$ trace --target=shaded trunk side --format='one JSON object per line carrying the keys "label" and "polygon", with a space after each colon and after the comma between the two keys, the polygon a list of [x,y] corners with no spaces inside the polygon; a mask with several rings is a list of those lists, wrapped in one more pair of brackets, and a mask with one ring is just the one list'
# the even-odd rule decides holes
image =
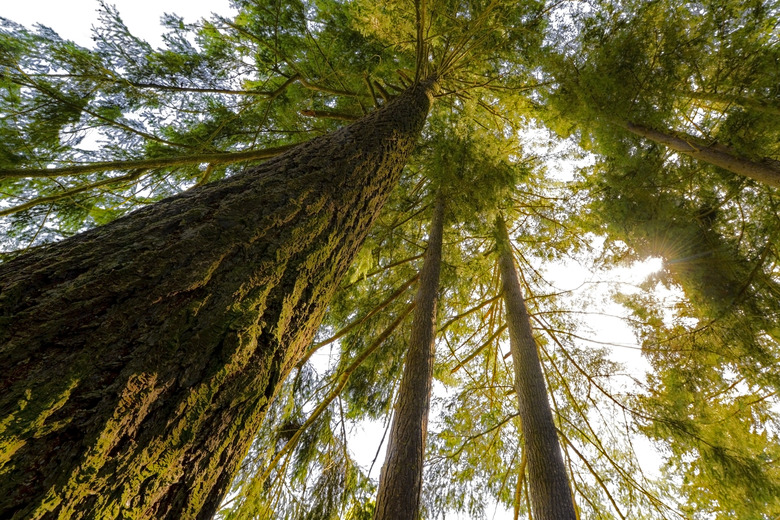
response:
{"label": "shaded trunk side", "polygon": [[335,290],[397,180],[425,120],[431,103],[430,84],[411,89],[387,106],[338,131],[309,142],[234,177],[172,197],[104,226],[0,264],[0,364],[5,370],[0,386],[0,518],[120,518],[209,518],[214,514],[257,430],[270,400],[311,339]]}
{"label": "shaded trunk side", "polygon": [[529,490],[532,511],[535,520],[573,520],[577,518],[567,475],[549,402],[544,378],[535,340],[532,333],[529,316],[522,293],[506,226],[503,220],[499,219],[496,224],[498,252],[503,294],[510,335],[510,345],[515,375],[515,386],[518,402],[524,446],[524,456],[527,460]]}
{"label": "shaded trunk side", "polygon": [[679,133],[664,132],[630,122],[622,122],[618,124],[634,134],[666,146],[675,151],[722,168],[736,174],[741,175],[770,186],[780,187],[780,161],[768,158],[756,161],[740,156],[733,150],[726,146],[715,143],[707,143],[696,137]]}
{"label": "shaded trunk side", "polygon": [[427,249],[421,273],[409,343],[389,437],[385,463],[381,472],[374,520],[414,520],[418,518],[422,481],[423,466],[433,369],[437,303],[442,244],[444,201],[439,196],[435,205]]}

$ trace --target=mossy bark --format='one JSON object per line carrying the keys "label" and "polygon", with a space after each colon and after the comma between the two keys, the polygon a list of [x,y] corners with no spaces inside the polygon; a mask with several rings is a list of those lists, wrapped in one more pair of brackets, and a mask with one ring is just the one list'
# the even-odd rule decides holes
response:
{"label": "mossy bark", "polygon": [[424,455],[433,371],[437,305],[441,262],[444,204],[440,196],[435,205],[427,249],[420,277],[409,343],[390,432],[385,462],[380,477],[374,520],[416,520],[419,515],[419,505],[421,492]]}
{"label": "mossy bark", "polygon": [[523,457],[527,460],[529,492],[533,517],[538,520],[576,520],[577,518],[567,475],[550,406],[536,343],[532,333],[529,316],[521,290],[506,226],[503,220],[499,219],[496,224],[497,243],[499,255],[499,265],[508,326],[510,334],[510,345],[515,375],[515,387],[518,400],[524,451]]}
{"label": "mossy bark", "polygon": [[432,100],[429,84],[411,89],[384,108],[343,129],[300,146],[239,175],[170,198],[109,224],[28,254],[0,266],[0,361],[4,371],[0,387],[0,517],[21,519],[132,518],[209,518],[214,514],[279,385],[309,344],[333,293],[395,183],[423,125]]}

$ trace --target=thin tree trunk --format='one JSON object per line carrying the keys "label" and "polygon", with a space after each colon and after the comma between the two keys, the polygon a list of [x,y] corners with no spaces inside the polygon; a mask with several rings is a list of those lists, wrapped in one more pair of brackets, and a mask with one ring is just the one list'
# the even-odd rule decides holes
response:
{"label": "thin tree trunk", "polygon": [[576,520],[576,513],[549,402],[536,343],[531,330],[530,321],[523,296],[505,223],[499,218],[496,224],[498,251],[503,293],[510,334],[510,345],[515,375],[515,387],[519,405],[519,413],[527,462],[531,506],[534,518],[538,520]]}
{"label": "thin tree trunk", "polygon": [[421,491],[424,454],[433,370],[437,303],[442,244],[444,201],[438,196],[435,206],[424,263],[421,272],[410,338],[388,443],[385,462],[382,469],[376,503],[374,520],[417,520]]}
{"label": "thin tree trunk", "polygon": [[651,128],[630,122],[624,121],[617,123],[627,130],[637,135],[668,147],[675,151],[722,168],[737,174],[774,187],[780,187],[780,161],[768,158],[756,161],[739,156],[735,151],[723,145],[705,143],[701,139],[685,134],[659,131]]}
{"label": "thin tree trunk", "polygon": [[323,138],[315,139],[239,175],[172,197],[104,226],[25,255],[0,266],[0,448],[0,517],[21,519],[134,518],[210,518],[217,509],[279,385],[309,344],[331,297],[393,187],[423,125],[432,99],[430,82],[413,88],[383,109]]}

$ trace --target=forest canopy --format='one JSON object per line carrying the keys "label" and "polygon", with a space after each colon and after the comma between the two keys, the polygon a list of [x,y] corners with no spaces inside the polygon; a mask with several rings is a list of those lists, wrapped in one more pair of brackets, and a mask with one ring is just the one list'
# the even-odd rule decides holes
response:
{"label": "forest canopy", "polygon": [[[102,1],[89,48],[60,37],[53,29],[0,19],[0,335],[7,372],[0,390],[13,389],[0,417],[0,478],[8,474],[8,498],[0,510],[31,518],[90,518],[84,504],[103,507],[107,517],[181,514],[187,517],[305,519],[374,518],[386,436],[403,400],[406,355],[413,350],[427,297],[433,394],[423,447],[420,517],[537,518],[527,412],[550,408],[571,497],[579,519],[768,519],[780,516],[780,9],[778,0],[624,1],[232,0],[235,13],[188,22],[174,14],[163,17],[164,45],[155,47],[132,33],[116,8]],[[123,387],[94,371],[49,375],[40,395],[24,380],[47,376],[26,367],[90,342],[99,329],[70,314],[60,319],[34,313],[87,302],[88,271],[104,271],[106,276],[146,278],[161,294],[134,300],[146,288],[114,289],[85,313],[137,322],[138,335],[115,349],[131,361],[112,372]],[[116,440],[94,443],[118,465],[101,467],[89,446],[73,473],[36,463],[25,471],[17,460],[40,438],[72,443],[67,408],[75,407],[73,427],[104,411]],[[515,271],[547,397],[531,403],[520,388],[506,270]],[[154,421],[179,432],[182,446],[195,438],[227,455],[202,459],[169,446],[130,456]],[[258,336],[274,336],[270,376],[249,378],[239,357]],[[78,479],[97,479],[113,468],[135,468],[121,491],[78,493]],[[169,382],[132,358],[136,344],[171,362]],[[216,381],[259,388],[255,397],[223,393],[216,383],[190,398],[185,389]],[[240,411],[241,427],[199,418],[222,406]],[[192,322],[220,297],[230,321]],[[20,315],[31,324],[36,354],[12,328]],[[87,239],[123,254],[86,260]],[[216,468],[229,468],[204,481],[164,476]],[[294,177],[305,162],[332,169],[320,177]],[[180,353],[210,341],[215,348],[190,363]],[[56,282],[70,277],[76,289],[23,289]],[[163,316],[154,305],[182,300],[180,313]],[[40,295],[61,298],[47,307],[21,307]],[[196,266],[176,285],[168,280],[182,264]],[[203,513],[177,507],[200,493]],[[47,473],[39,499],[26,479]],[[170,334],[156,344],[146,341],[160,328]],[[35,271],[50,251],[52,272]],[[171,262],[156,270],[153,249]],[[254,189],[252,175],[275,179]],[[113,340],[94,357],[108,361]],[[88,336],[58,341],[80,327]],[[232,289],[209,289],[222,276]],[[39,414],[22,426],[24,407]],[[632,343],[614,330],[629,327]],[[652,259],[654,271],[638,273]]]}

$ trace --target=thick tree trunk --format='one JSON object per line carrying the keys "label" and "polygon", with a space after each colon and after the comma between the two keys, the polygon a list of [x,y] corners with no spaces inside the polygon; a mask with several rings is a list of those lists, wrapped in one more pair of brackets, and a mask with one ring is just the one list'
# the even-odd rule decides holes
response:
{"label": "thick tree trunk", "polygon": [[515,375],[515,387],[518,401],[528,473],[529,491],[533,517],[538,520],[576,520],[576,513],[547,394],[543,373],[514,262],[511,246],[504,221],[499,219],[497,223],[497,242],[503,293],[510,335],[510,345]]}
{"label": "thick tree trunk", "polygon": [[0,455],[0,518],[128,518],[210,518],[216,510],[278,386],[309,344],[335,289],[395,183],[423,125],[432,99],[429,83],[407,91],[388,106],[343,129],[307,143],[232,178],[175,196],[104,226],[0,265]]}
{"label": "thick tree trunk", "polygon": [[737,174],[774,187],[780,187],[780,161],[768,158],[759,161],[755,161],[739,156],[732,150],[724,145],[704,143],[701,139],[685,134],[664,132],[630,122],[620,122],[620,126],[637,135],[668,147],[675,151],[722,168]]}
{"label": "thick tree trunk", "polygon": [[417,520],[419,513],[419,505],[421,492],[424,455],[433,370],[437,303],[442,244],[444,201],[439,196],[435,206],[424,263],[421,271],[410,338],[388,443],[385,462],[382,469],[376,503],[374,520]]}

